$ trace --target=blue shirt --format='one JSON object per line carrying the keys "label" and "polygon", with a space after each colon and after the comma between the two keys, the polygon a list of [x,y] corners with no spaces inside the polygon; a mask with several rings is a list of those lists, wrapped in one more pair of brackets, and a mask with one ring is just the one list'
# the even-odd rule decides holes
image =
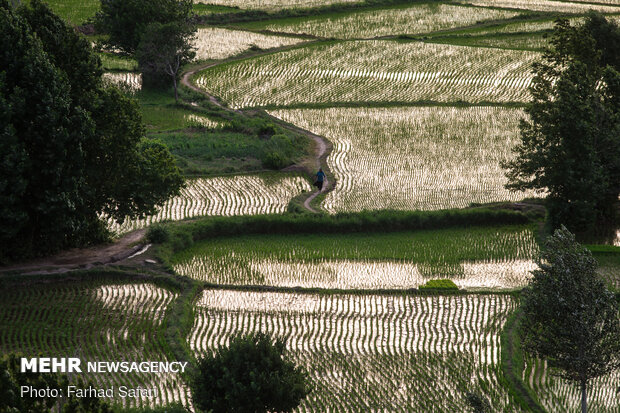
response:
{"label": "blue shirt", "polygon": [[317,175],[317,179],[320,183],[321,182],[324,180],[325,174],[324,172],[320,171],[318,173],[317,171],[316,177]]}

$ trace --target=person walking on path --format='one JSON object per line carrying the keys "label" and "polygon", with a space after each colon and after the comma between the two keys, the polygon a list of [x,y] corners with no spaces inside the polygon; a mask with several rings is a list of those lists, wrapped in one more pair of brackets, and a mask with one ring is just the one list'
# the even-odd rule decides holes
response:
{"label": "person walking on path", "polygon": [[325,177],[325,173],[322,170],[322,168],[320,168],[316,175],[317,180],[316,181],[314,185],[320,190],[318,191],[322,191],[324,181]]}

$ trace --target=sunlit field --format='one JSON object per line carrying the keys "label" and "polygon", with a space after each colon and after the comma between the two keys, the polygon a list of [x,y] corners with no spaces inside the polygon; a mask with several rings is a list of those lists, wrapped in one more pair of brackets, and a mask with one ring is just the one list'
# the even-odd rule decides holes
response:
{"label": "sunlit field", "polygon": [[[581,3],[577,0],[572,2],[556,0],[458,0],[460,3],[481,6],[486,6],[530,10],[548,12],[584,13],[592,9],[604,13],[609,13],[620,12],[620,7],[616,0],[607,0],[601,1],[595,0],[588,2]],[[596,3],[607,3],[605,4],[594,4]]]}
{"label": "sunlit field", "polygon": [[303,48],[206,69],[195,81],[202,88],[222,98],[234,108],[271,105],[289,105],[299,103],[310,103],[395,101],[412,102],[423,100],[447,102],[459,101],[478,102],[485,101],[504,102],[529,100],[528,86],[531,82],[530,66],[541,54],[534,52],[469,47],[415,42],[376,41],[353,41]]}
{"label": "sunlit field", "polygon": [[223,29],[224,28],[199,28],[196,34],[196,38],[193,44],[196,49],[196,60],[219,59],[224,59],[236,55],[249,49],[253,46],[263,49],[269,49],[299,43],[301,39],[290,37],[260,34],[247,31]]}
{"label": "sunlit field", "polygon": [[536,268],[532,260],[538,255],[538,248],[531,227],[474,227],[415,232],[410,233],[283,236],[248,236],[204,241],[193,247],[176,255],[173,260],[173,268],[177,273],[211,283],[245,285],[339,289],[406,289],[418,287],[431,279],[452,279],[458,287],[470,290],[493,290],[514,289],[524,287],[531,276],[530,271]]}
{"label": "sunlit field", "polygon": [[339,3],[358,3],[364,0],[194,0],[194,3],[201,3],[225,6],[234,7],[238,7],[244,9],[261,9],[271,11],[275,11],[283,9],[298,8],[308,8],[324,6]]}
{"label": "sunlit field", "polygon": [[374,10],[352,13],[331,15],[324,17],[304,18],[266,23],[253,23],[247,27],[265,29],[280,32],[306,34],[328,38],[332,37],[345,39],[364,38],[392,35],[425,33],[434,31],[471,25],[482,21],[504,19],[514,17],[520,13],[512,11],[439,4],[418,4],[405,8],[395,8]]}
{"label": "sunlit field", "polygon": [[515,306],[515,300],[507,295],[434,296],[430,297],[365,295],[319,295],[205,290],[196,307],[195,326],[189,338],[189,346],[199,355],[226,344],[232,335],[239,332],[263,331],[285,339],[290,356],[298,363],[306,367],[313,390],[302,403],[297,411],[435,411],[456,412],[467,411],[465,391],[476,391],[487,396],[498,412],[521,412],[499,381],[500,342],[499,334],[507,315]]}
{"label": "sunlit field", "polygon": [[[536,360],[528,360],[523,375],[523,381],[534,391],[544,408],[550,413],[580,413],[581,391],[578,385],[552,375],[549,370],[546,361]],[[618,385],[620,381],[620,371],[594,379],[588,385],[588,411],[600,413],[620,413],[620,394],[618,394]]]}
{"label": "sunlit field", "polygon": [[512,148],[518,141],[518,122],[525,115],[521,110],[492,107],[399,107],[395,108],[341,108],[281,110],[271,112],[276,116],[328,138],[335,146],[327,161],[337,182],[335,189],[327,195],[321,206],[329,212],[356,211],[367,209],[420,209],[429,210],[467,206],[471,203],[482,203],[500,201],[515,201],[535,194],[510,192],[503,187],[507,180],[498,162],[512,158]]}
{"label": "sunlit field", "polygon": [[221,215],[226,216],[263,214],[284,212],[291,199],[304,191],[310,191],[311,187],[307,180],[297,175],[283,174],[265,174],[263,175],[243,175],[193,179],[187,181],[187,187],[181,190],[181,195],[168,200],[160,209],[158,213],[140,220],[127,220],[120,225],[112,220],[108,220],[109,229],[116,233],[122,233],[165,220],[179,220],[191,217],[210,215]]}
{"label": "sunlit field", "polygon": [[[177,295],[148,283],[123,283],[79,282],[75,281],[71,283],[34,285],[0,290],[0,353],[43,354],[47,357],[78,357],[85,361],[138,361],[143,360],[172,361],[164,335],[163,317],[168,306]],[[175,401],[187,402],[187,392],[181,377],[177,374],[115,373],[98,374],[85,372],[80,377],[101,387],[137,386],[158,388],[158,397],[151,399],[126,398],[124,402],[130,406],[163,404]],[[120,398],[114,402],[123,403]]]}

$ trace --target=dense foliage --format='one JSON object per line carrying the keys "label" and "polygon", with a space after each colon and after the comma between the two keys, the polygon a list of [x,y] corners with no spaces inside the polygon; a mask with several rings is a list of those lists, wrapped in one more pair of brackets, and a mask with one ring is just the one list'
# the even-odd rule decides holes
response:
{"label": "dense foliage", "polygon": [[143,140],[144,130],[137,105],[114,88],[107,88],[102,84],[100,61],[91,52],[89,43],[78,35],[39,0],[14,11],[6,0],[0,2],[0,113],[1,121],[0,158],[0,262],[49,253],[65,247],[81,245],[104,239],[106,231],[100,219],[102,212],[119,220],[152,212],[182,186],[182,179],[172,157],[163,145]]}
{"label": "dense foliage", "polygon": [[581,386],[582,394],[582,413],[586,412],[587,385],[590,380],[620,368],[620,317],[619,306],[613,293],[607,290],[604,283],[596,273],[597,264],[590,251],[576,242],[574,236],[563,226],[550,238],[538,264],[540,269],[533,272],[534,277],[523,293],[522,309],[523,313],[521,335],[524,349],[530,353],[546,360],[554,373]]}
{"label": "dense foliage", "polygon": [[521,124],[521,143],[515,148],[516,158],[504,165],[508,170],[509,188],[521,190],[532,189],[547,191],[551,227],[556,228],[563,224],[577,232],[588,232],[599,226],[609,227],[616,217],[620,190],[620,28],[600,15],[590,14],[583,25],[572,28],[566,19],[557,21],[552,42],[553,49],[545,55],[545,60],[534,66],[535,76],[531,90],[534,99],[526,110],[531,118]]}
{"label": "dense foliage", "polygon": [[284,358],[285,344],[277,339],[274,344],[270,337],[262,333],[257,333],[244,336],[240,335],[232,338],[229,347],[219,348],[216,353],[199,360],[197,371],[190,383],[194,405],[202,411],[217,412],[260,412],[275,411],[279,412],[290,411],[299,405],[300,401],[309,393],[303,370]]}
{"label": "dense foliage", "polygon": [[188,22],[191,15],[193,2],[189,0],[101,0],[101,9],[95,16],[95,26],[98,32],[109,35],[105,43],[107,46],[116,48],[125,53],[132,54],[136,51],[149,24],[156,23],[166,24],[175,22],[180,23]]}
{"label": "dense foliage", "polygon": [[176,101],[178,102],[177,80],[181,66],[191,61],[195,55],[191,43],[196,27],[186,22],[171,22],[163,24],[155,22],[148,25],[145,29],[140,42],[136,51],[136,58],[140,70],[143,76],[143,82],[156,83],[162,78],[171,78],[174,88]]}

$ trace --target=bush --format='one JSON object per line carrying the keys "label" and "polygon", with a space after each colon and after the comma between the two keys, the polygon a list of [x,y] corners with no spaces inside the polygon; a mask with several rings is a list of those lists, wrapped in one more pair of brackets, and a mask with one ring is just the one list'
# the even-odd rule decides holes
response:
{"label": "bush", "polygon": [[146,239],[151,243],[156,244],[161,244],[170,241],[170,233],[168,228],[160,224],[155,224],[148,228],[146,235]]}
{"label": "bush", "polygon": [[283,357],[285,346],[281,340],[273,341],[269,336],[262,333],[256,333],[245,336],[239,335],[232,338],[229,347],[219,348],[216,353],[199,360],[197,369],[190,381],[193,402],[199,411],[222,412],[245,412],[290,411],[299,405],[300,401],[309,393],[306,383],[306,375],[301,367],[297,367]]}
{"label": "bush", "polygon": [[278,170],[284,168],[288,164],[287,160],[285,156],[279,152],[272,151],[266,154],[262,160],[263,167],[270,169]]}
{"label": "bush", "polygon": [[422,285],[418,288],[421,290],[430,290],[428,289],[437,290],[435,289],[444,290],[451,290],[458,291],[458,287],[452,280],[446,279],[436,279],[427,281],[424,285]]}

